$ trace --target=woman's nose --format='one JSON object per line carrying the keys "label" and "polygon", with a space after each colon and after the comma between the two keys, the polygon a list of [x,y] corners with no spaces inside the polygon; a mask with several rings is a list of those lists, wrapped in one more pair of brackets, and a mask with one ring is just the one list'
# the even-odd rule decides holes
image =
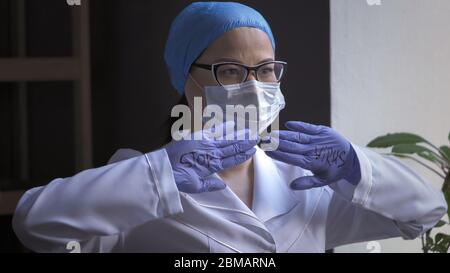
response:
{"label": "woman's nose", "polygon": [[256,80],[256,75],[255,71],[250,71],[247,77],[247,81],[254,80]]}

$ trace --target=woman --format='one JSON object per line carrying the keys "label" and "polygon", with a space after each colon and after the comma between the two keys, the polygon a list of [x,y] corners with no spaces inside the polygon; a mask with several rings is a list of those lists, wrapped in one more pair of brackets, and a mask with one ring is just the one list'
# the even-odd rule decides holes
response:
{"label": "woman", "polygon": [[[115,155],[109,165],[84,171],[70,178],[56,179],[47,185],[27,191],[18,204],[13,221],[14,230],[24,245],[35,251],[44,252],[67,252],[67,245],[79,244],[82,252],[323,252],[327,249],[344,244],[400,236],[406,239],[413,239],[432,227],[448,210],[442,195],[396,158],[381,155],[351,143],[331,128],[293,121],[286,124],[288,130],[280,131],[278,148],[274,151],[264,151],[257,147],[255,140],[225,140],[173,141],[162,149],[145,154],[125,153]],[[277,110],[258,116],[265,126],[274,120],[285,104],[278,86],[286,63],[275,61],[275,42],[269,26],[258,12],[240,3],[192,3],[178,15],[172,25],[166,47],[165,58],[174,87],[185,96],[191,110],[195,112],[194,97],[202,97],[204,103],[224,105],[250,98],[262,113],[264,105],[275,106]]]}

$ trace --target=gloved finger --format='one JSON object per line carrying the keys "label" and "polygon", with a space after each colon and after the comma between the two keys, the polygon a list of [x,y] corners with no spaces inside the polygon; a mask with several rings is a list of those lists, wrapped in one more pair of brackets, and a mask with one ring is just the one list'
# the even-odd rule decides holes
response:
{"label": "gloved finger", "polygon": [[276,150],[274,151],[266,151],[266,154],[272,158],[289,164],[301,167],[305,169],[310,169],[311,164],[310,163],[308,159],[302,155],[300,155]]}
{"label": "gloved finger", "polygon": [[285,126],[290,130],[302,132],[308,134],[318,134],[323,128],[323,126],[317,125],[312,124],[299,121],[289,121],[285,123]]}
{"label": "gloved finger", "polygon": [[315,176],[304,176],[296,179],[291,182],[290,187],[291,189],[296,190],[305,190],[317,187],[322,187],[328,185],[329,183]]}
{"label": "gloved finger", "polygon": [[222,148],[219,148],[217,152],[218,156],[222,158],[228,157],[237,154],[242,153],[252,148],[257,144],[257,140],[248,140],[244,141],[240,141],[227,146]]}
{"label": "gloved finger", "polygon": [[225,182],[220,179],[210,176],[212,177],[202,178],[200,180],[202,184],[202,187],[201,187],[199,192],[208,192],[220,190],[221,190],[227,187],[226,186]]}
{"label": "gloved finger", "polygon": [[288,140],[294,142],[300,143],[307,144],[311,142],[311,136],[297,131],[293,131],[282,130],[278,131],[278,137],[281,139]]}
{"label": "gloved finger", "polygon": [[179,191],[187,193],[196,193],[200,191],[202,187],[203,184],[199,182],[198,176],[197,179],[194,179],[194,177],[190,177],[189,179],[183,179],[175,182]]}
{"label": "gloved finger", "polygon": [[220,148],[223,147],[228,146],[241,141],[255,140],[257,141],[259,137],[256,135],[251,133],[249,129],[243,129],[245,130],[235,131],[230,134],[228,134],[221,139],[219,140],[215,140],[212,142],[216,145],[215,146]]}
{"label": "gloved finger", "polygon": [[221,140],[225,139],[224,137],[227,133],[228,132],[233,131],[235,126],[235,122],[233,121],[226,121],[225,123],[221,123],[217,125],[210,127],[203,128],[203,130],[201,130],[203,138],[210,141],[215,140]]}
{"label": "gloved finger", "polygon": [[281,151],[295,154],[306,155],[311,153],[314,151],[314,147],[311,145],[306,144],[302,144],[286,140],[280,139],[279,141],[277,150]]}
{"label": "gloved finger", "polygon": [[224,158],[221,160],[221,164],[220,168],[221,170],[229,168],[240,164],[251,158],[255,153],[256,152],[256,148],[253,147],[253,148],[242,153],[235,154],[231,156]]}
{"label": "gloved finger", "polygon": [[257,132],[253,131],[248,128],[245,128],[237,131],[235,130],[226,134],[225,139],[229,139],[248,140],[255,140],[259,137],[258,136]]}

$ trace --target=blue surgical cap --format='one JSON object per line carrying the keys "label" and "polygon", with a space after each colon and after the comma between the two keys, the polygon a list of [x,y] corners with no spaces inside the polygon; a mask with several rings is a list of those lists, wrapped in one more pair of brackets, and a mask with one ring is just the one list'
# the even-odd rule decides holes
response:
{"label": "blue surgical cap", "polygon": [[192,63],[196,60],[207,47],[224,33],[233,29],[241,27],[252,27],[257,28],[265,32],[271,41],[273,47],[275,50],[275,41],[269,25],[260,13],[252,8],[239,3],[229,2],[195,2],[186,7],[174,20],[171,26],[165,50],[165,61],[168,68],[172,84],[180,94],[183,94],[186,80]]}

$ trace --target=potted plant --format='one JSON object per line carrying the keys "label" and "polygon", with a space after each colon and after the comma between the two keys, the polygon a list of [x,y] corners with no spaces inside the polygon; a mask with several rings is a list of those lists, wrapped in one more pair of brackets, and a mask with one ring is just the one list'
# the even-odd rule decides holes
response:
{"label": "potted plant", "polygon": [[[442,188],[447,204],[450,204],[450,148],[448,145],[436,146],[422,137],[418,135],[410,133],[395,133],[377,137],[366,145],[372,148],[391,148],[391,151],[383,154],[392,155],[397,157],[410,159],[420,164],[440,177],[444,180]],[[432,252],[447,253],[450,245],[450,234],[446,234],[442,232],[438,232],[433,238],[431,235],[431,229],[422,235],[422,248],[425,253]],[[433,228],[439,228],[450,223],[440,220]],[[450,209],[447,212],[450,220]],[[450,141],[450,132],[447,139]]]}

